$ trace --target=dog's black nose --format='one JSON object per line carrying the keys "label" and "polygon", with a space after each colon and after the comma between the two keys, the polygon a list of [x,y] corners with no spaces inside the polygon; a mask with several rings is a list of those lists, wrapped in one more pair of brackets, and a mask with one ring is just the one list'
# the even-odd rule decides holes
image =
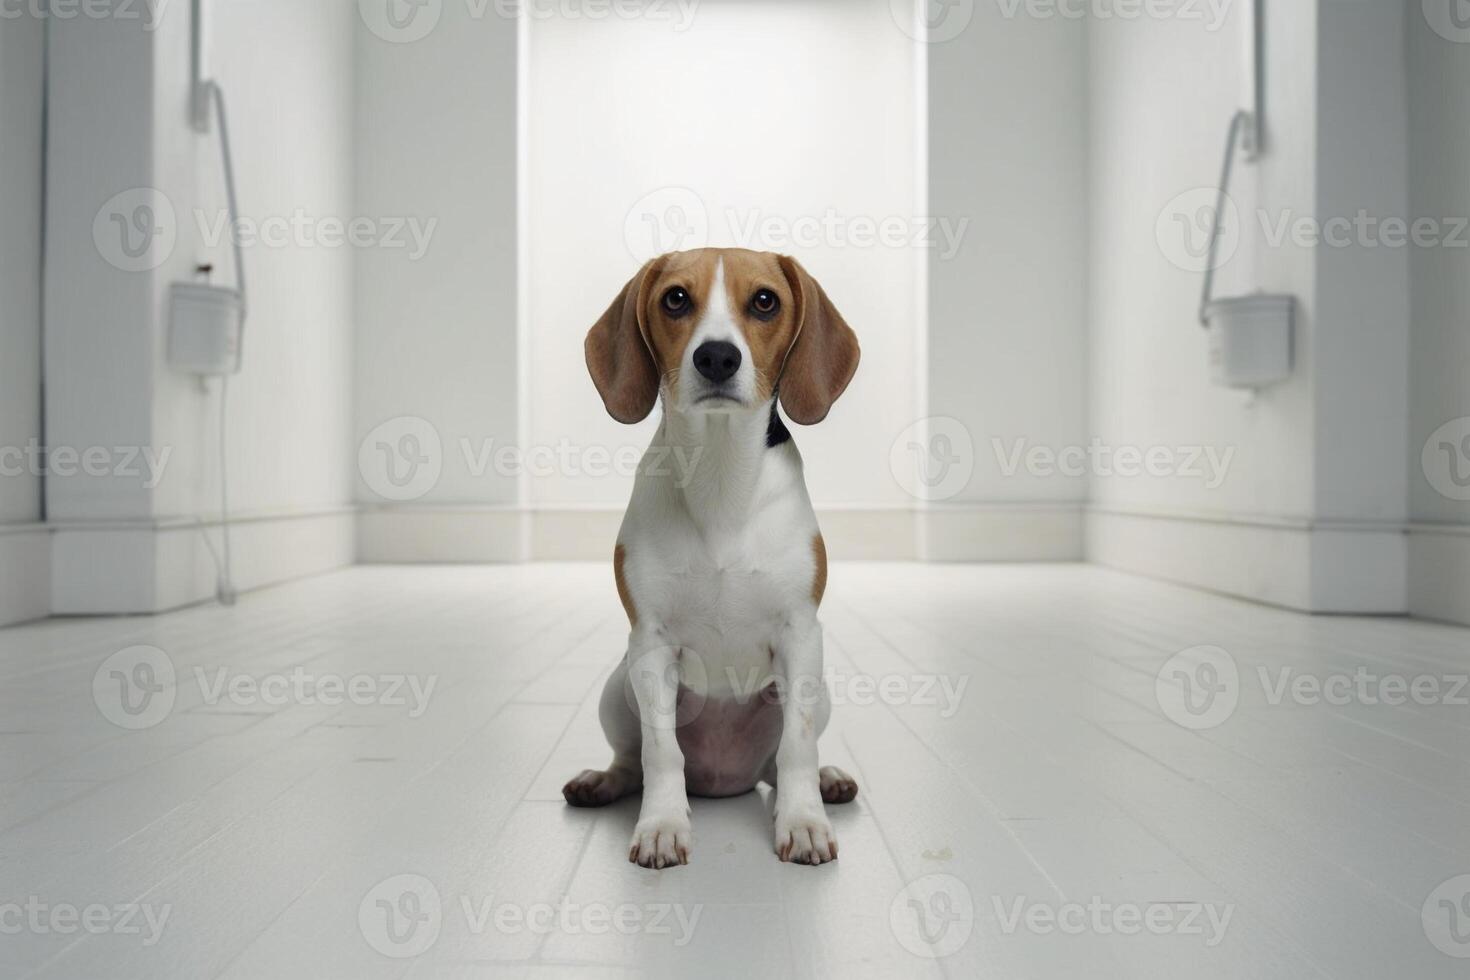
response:
{"label": "dog's black nose", "polygon": [[723,383],[735,374],[741,364],[742,358],[740,351],[734,344],[723,341],[711,341],[701,344],[695,351],[693,357],[695,367],[703,377],[716,384]]}

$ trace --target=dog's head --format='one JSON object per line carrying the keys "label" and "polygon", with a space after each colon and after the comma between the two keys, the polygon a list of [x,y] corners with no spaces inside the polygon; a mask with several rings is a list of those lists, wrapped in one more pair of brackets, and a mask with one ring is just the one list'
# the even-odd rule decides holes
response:
{"label": "dog's head", "polygon": [[670,409],[685,412],[761,407],[779,390],[782,405],[793,422],[808,425],[820,422],[850,382],[861,355],[856,337],[819,285],[793,258],[741,249],[702,249],[664,255],[643,265],[588,334],[585,345],[588,369],[609,413],[620,422],[635,423],[648,416],[662,391]]}

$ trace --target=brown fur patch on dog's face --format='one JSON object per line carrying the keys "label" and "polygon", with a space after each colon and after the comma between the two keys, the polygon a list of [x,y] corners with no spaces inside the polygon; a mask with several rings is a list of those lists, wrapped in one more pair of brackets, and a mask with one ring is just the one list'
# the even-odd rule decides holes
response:
{"label": "brown fur patch on dog's face", "polygon": [[[706,316],[728,314],[750,349],[755,372],[757,404],[770,398],[797,333],[799,303],[775,254],[739,249],[702,249],[668,256],[647,287],[645,318],[648,343],[666,390],[677,390],[680,373],[689,363],[689,341]],[[663,299],[678,287],[687,292],[691,300],[689,311],[672,316]],[[768,290],[778,298],[779,310],[765,318],[754,309],[753,299],[760,290]],[[712,295],[721,262],[723,266],[724,297]]]}

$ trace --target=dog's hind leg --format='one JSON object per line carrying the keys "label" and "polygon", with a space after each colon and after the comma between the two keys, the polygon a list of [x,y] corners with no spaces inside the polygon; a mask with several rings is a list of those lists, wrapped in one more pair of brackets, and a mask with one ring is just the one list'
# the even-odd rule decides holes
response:
{"label": "dog's hind leg", "polygon": [[837,766],[822,766],[819,771],[820,793],[825,804],[843,804],[851,802],[858,794],[858,787],[854,779]]}
{"label": "dog's hind leg", "polygon": [[[824,804],[847,804],[858,796],[858,786],[854,778],[838,767],[829,765],[819,768],[819,787]],[[761,778],[773,788],[777,786],[777,768],[773,757],[767,764]]]}
{"label": "dog's hind leg", "polygon": [[626,668],[621,662],[609,678],[601,695],[599,713],[603,728],[614,753],[612,763],[604,770],[586,769],[565,784],[562,791],[565,799],[571,806],[600,808],[642,788],[641,739],[640,726],[624,695]]}

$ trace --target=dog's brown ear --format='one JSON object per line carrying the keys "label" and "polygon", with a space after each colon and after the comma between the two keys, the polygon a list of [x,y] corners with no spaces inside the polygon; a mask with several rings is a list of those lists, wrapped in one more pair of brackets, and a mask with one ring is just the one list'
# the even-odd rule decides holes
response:
{"label": "dog's brown ear", "polygon": [[649,262],[628,282],[608,309],[589,331],[584,344],[587,367],[608,412],[614,419],[627,424],[637,423],[647,417],[657,401],[660,378],[644,333],[645,285],[662,259],[654,259]]}
{"label": "dog's brown ear", "polygon": [[798,424],[811,425],[822,421],[855,374],[860,358],[860,348],[856,336],[819,285],[794,258],[780,256],[779,261],[796,299],[798,332],[786,359],[779,385],[781,403],[788,416]]}

